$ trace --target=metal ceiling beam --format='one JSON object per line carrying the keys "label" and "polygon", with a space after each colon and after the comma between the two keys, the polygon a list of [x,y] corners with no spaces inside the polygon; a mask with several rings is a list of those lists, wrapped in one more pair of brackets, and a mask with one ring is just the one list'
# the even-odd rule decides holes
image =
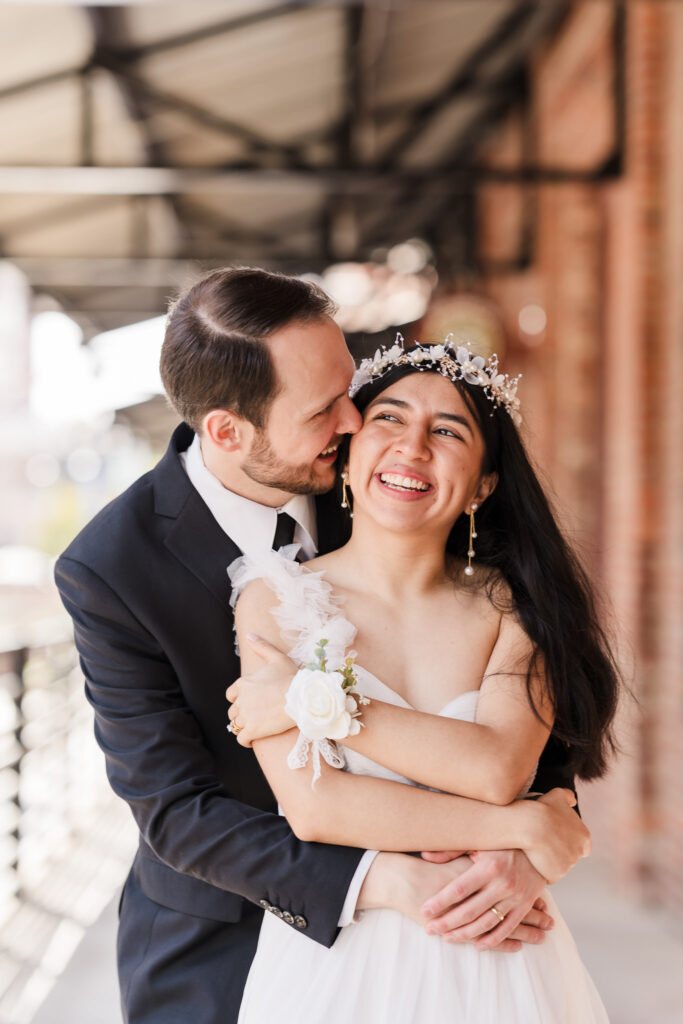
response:
{"label": "metal ceiling beam", "polygon": [[362,36],[365,12],[362,6],[351,5],[345,13],[345,29],[343,107],[344,112],[339,127],[337,142],[337,163],[340,168],[349,168],[357,165],[358,161],[355,133],[363,114]]}
{"label": "metal ceiling beam", "polygon": [[[200,41],[266,21],[302,8],[311,7],[310,2],[299,2],[299,0],[283,0],[282,3],[181,34],[144,45],[128,47],[118,55],[120,60],[132,63],[152,54],[183,47]],[[81,74],[85,68],[79,67],[63,69],[45,75],[15,83],[0,89],[0,100],[48,87]],[[74,0],[74,6],[90,7],[88,0]]]}
{"label": "metal ceiling beam", "polygon": [[[498,91],[492,95],[484,110],[470,117],[468,121],[461,129],[448,154],[448,165],[456,165],[466,159],[468,154],[476,153],[489,136],[522,100],[524,96],[523,83],[526,79],[525,65],[518,65],[511,68],[507,68],[496,76]],[[435,241],[435,248],[440,248],[436,242],[441,233],[452,231],[451,219],[455,225],[466,222],[463,206],[459,203],[452,219],[453,196],[431,191],[419,197],[420,213],[423,232]],[[497,182],[490,168],[476,181],[471,181],[469,191],[463,190],[462,195],[474,208],[478,186]],[[499,182],[524,186],[531,182],[521,177],[517,180]],[[385,224],[392,223],[390,211]]]}
{"label": "metal ceiling beam", "polygon": [[338,191],[343,194],[381,194],[388,187],[402,185],[427,188],[436,192],[455,192],[474,183],[577,183],[604,180],[603,168],[583,170],[546,167],[492,168],[455,163],[424,171],[398,168],[388,173],[362,169],[352,171],[317,169],[308,171],[220,169],[187,167],[140,167],[0,166],[0,194],[81,195],[166,195],[183,192],[213,194],[293,194],[311,197],[311,189]]}
{"label": "metal ceiling beam", "polygon": [[29,92],[51,87],[56,84],[69,79],[74,78],[82,73],[83,67],[76,67],[57,71],[0,88],[0,101],[11,98]]}
{"label": "metal ceiling beam", "polygon": [[483,41],[473,49],[442,90],[416,106],[413,110],[409,124],[387,148],[376,165],[383,169],[391,167],[414,142],[427,131],[434,119],[458,96],[467,92],[480,82],[486,62],[525,28],[538,11],[537,3],[524,2],[515,6],[495,27]]}
{"label": "metal ceiling beam", "polygon": [[[570,8],[567,0],[557,0],[556,5],[546,12],[543,20],[534,24],[535,31],[525,51],[489,78],[484,89],[475,88],[476,93],[485,97],[484,105],[460,130],[452,142],[444,163],[434,173],[442,172],[448,167],[461,167],[479,151],[483,142],[513,108],[528,99],[527,64],[531,46],[559,30]],[[452,197],[442,191],[426,190],[418,194],[417,199],[405,190],[399,197],[397,207],[388,209],[386,218],[380,220],[375,237],[383,237],[388,229],[394,227],[401,210],[410,208],[412,224],[410,233],[417,231],[431,238],[437,248],[436,239],[452,204]],[[507,182],[500,176],[501,182],[519,185],[561,183],[570,180],[600,180],[600,169],[588,172],[587,176],[566,178],[567,172],[560,168],[537,168],[534,163],[534,154],[525,150],[522,168],[513,171]],[[461,194],[473,204],[478,185],[489,183],[496,180],[494,170],[484,168]],[[422,221],[420,229],[413,226],[418,213]],[[462,218],[462,211],[459,207],[458,223]]]}
{"label": "metal ceiling beam", "polygon": [[[336,130],[331,140],[336,157],[335,162],[339,169],[350,170],[359,166],[361,156],[357,143],[359,130],[362,126],[364,90],[362,64],[362,41],[365,12],[361,5],[351,5],[345,13],[342,93],[341,100],[342,115],[336,126]],[[321,249],[329,261],[347,258],[358,249],[358,219],[348,197],[342,197],[332,191],[327,194],[324,206],[319,215],[318,222]]]}
{"label": "metal ceiling beam", "polygon": [[119,74],[116,69],[107,66],[110,54],[111,40],[124,39],[126,30],[123,10],[115,7],[86,7],[85,11],[93,36],[93,49],[88,77],[95,67],[103,68],[109,72],[119,92],[128,115],[138,128],[145,154],[145,163],[149,166],[165,166],[167,161],[165,153],[153,136],[147,123],[150,112],[136,83]]}
{"label": "metal ceiling beam", "polygon": [[[146,259],[128,259],[108,257],[90,258],[8,257],[26,276],[32,286],[50,291],[67,290],[70,294],[61,298],[73,309],[83,309],[87,303],[82,295],[95,289],[102,293],[109,292],[112,311],[116,308],[121,290],[135,289],[141,292],[172,289],[184,286],[207,270],[222,267],[239,257],[236,252],[232,257],[226,255],[197,259],[152,258]],[[298,263],[303,266],[311,262],[321,267],[325,265],[322,254],[312,252],[310,260],[304,255],[271,249],[261,257],[267,264],[286,263]],[[128,300],[122,296],[123,303]]]}
{"label": "metal ceiling beam", "polygon": [[[170,161],[166,147],[154,134],[150,120],[152,111],[147,97],[137,84],[128,77],[110,69],[110,73],[122,99],[129,116],[139,130],[145,156],[145,163],[149,166],[166,166]],[[87,7],[86,12],[93,34],[92,67],[100,67],[110,52],[109,48],[115,42],[126,42],[127,28],[124,12],[115,7]],[[149,225],[147,205],[137,197],[131,210],[131,227],[130,250],[132,256],[145,256],[149,248]],[[186,237],[185,227],[178,206],[177,196],[173,195],[163,198],[169,216],[176,248],[181,249]],[[87,141],[86,131],[89,113],[92,122],[92,102],[88,106],[84,92],[84,137]],[[93,131],[91,125],[90,134],[89,161],[83,159],[83,163],[95,163]],[[93,72],[89,69],[84,78],[89,82]]]}
{"label": "metal ceiling beam", "polygon": [[24,273],[33,286],[48,288],[86,289],[99,288],[130,288],[153,289],[182,284],[186,280],[198,275],[200,271],[199,263],[191,260],[167,258],[130,259],[120,258],[10,257],[12,263]]}
{"label": "metal ceiling beam", "polygon": [[171,94],[152,85],[139,74],[129,68],[124,60],[110,50],[100,50],[96,54],[94,59],[97,65],[107,70],[126,83],[140,97],[144,97],[146,102],[181,114],[204,127],[241,141],[255,154],[274,156],[282,165],[296,167],[300,165],[299,147],[274,142],[240,123],[236,122],[175,94]]}

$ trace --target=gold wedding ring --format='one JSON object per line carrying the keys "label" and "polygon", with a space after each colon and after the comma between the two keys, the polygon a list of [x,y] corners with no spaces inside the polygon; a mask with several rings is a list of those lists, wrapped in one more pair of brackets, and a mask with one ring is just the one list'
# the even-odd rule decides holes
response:
{"label": "gold wedding ring", "polygon": [[242,730],[243,726],[237,725],[235,721],[230,721],[227,727],[228,731],[236,735]]}
{"label": "gold wedding ring", "polygon": [[490,908],[490,912],[494,914],[498,920],[499,923],[502,923],[505,919],[505,915],[501,913],[497,907],[494,906]]}

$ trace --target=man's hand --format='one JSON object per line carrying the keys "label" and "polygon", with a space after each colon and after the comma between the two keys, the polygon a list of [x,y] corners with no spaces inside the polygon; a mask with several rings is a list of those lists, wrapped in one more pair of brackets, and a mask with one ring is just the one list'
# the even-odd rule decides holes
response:
{"label": "man's hand", "polygon": [[524,844],[524,849],[534,867],[552,884],[567,874],[580,858],[589,856],[591,849],[590,832],[573,809],[576,803],[575,794],[570,790],[558,788],[552,790],[535,802],[525,801],[524,814],[531,815],[531,829],[529,842]]}
{"label": "man's hand", "polygon": [[228,711],[228,717],[238,730],[236,736],[239,743],[250,748],[255,740],[285,732],[292,728],[294,723],[284,710],[286,694],[298,667],[280,649],[257,636],[250,634],[247,638],[252,648],[264,661],[263,667],[239,678],[227,689],[226,696],[231,705]]}
{"label": "man's hand", "polygon": [[[545,913],[546,903],[539,897],[546,884],[545,880],[532,866],[523,851],[513,850],[470,853],[471,866],[452,880],[439,892],[427,900],[423,908],[427,921],[427,933],[441,935],[449,942],[475,942],[478,949],[519,950],[521,942],[537,944],[544,941],[544,932],[553,926],[553,919]],[[423,858],[440,862],[453,854],[425,854]],[[503,917],[502,922],[492,910],[493,906]]]}
{"label": "man's hand", "polygon": [[[476,897],[479,888],[491,884],[491,876],[495,874],[493,865],[504,872],[507,863],[508,874],[516,876],[517,902],[511,891],[501,896],[498,902],[515,907],[501,925],[491,913],[483,928],[474,931],[474,937],[490,930],[482,947],[504,952],[518,952],[523,941],[539,944],[544,938],[544,931],[552,927],[553,921],[545,912],[542,900],[532,907],[545,882],[537,877],[537,890],[533,892],[535,873],[526,862],[530,873],[525,875],[523,856],[510,853],[485,855],[494,859],[488,867],[477,864],[468,856],[459,856],[445,863],[432,863],[404,854],[380,853],[372,864],[359,895],[357,910],[383,907],[397,909],[423,926],[434,923],[435,919],[424,913],[425,902],[430,904],[472,872],[463,889],[466,896]],[[469,941],[462,933],[452,939],[449,931],[436,932],[448,941]],[[442,905],[446,913],[452,911],[453,903],[452,899]],[[448,855],[432,855],[437,861]],[[475,920],[483,917],[480,912],[475,914]],[[495,888],[495,895],[500,894],[500,888]]]}

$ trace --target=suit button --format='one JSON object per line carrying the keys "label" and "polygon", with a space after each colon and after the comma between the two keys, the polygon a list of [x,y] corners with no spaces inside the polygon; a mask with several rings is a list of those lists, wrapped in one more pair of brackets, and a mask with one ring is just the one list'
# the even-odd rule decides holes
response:
{"label": "suit button", "polygon": [[306,918],[298,914],[294,919],[294,923],[296,927],[302,929],[306,929],[308,925]]}
{"label": "suit button", "polygon": [[294,924],[294,919],[293,915],[289,912],[284,912],[283,915],[283,920],[287,923],[291,925]]}
{"label": "suit button", "polygon": [[283,914],[282,910],[278,907],[274,906],[273,908],[272,906],[272,911],[275,916],[281,919],[283,918]]}

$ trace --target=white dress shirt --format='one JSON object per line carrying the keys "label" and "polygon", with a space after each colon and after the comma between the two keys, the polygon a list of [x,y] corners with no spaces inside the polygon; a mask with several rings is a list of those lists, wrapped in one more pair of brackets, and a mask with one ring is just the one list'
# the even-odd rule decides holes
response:
{"label": "white dress shirt", "polygon": [[[287,512],[296,522],[294,541],[300,544],[301,551],[307,560],[317,555],[317,531],[314,500],[311,496],[296,495],[280,508],[262,505],[227,489],[204,465],[198,434],[194,438],[187,451],[180,453],[180,458],[189,478],[221,528],[237,545],[245,555],[258,554],[271,547],[276,528],[278,511]],[[365,851],[351,881],[338,923],[341,927],[353,923],[359,892],[377,851]]]}

